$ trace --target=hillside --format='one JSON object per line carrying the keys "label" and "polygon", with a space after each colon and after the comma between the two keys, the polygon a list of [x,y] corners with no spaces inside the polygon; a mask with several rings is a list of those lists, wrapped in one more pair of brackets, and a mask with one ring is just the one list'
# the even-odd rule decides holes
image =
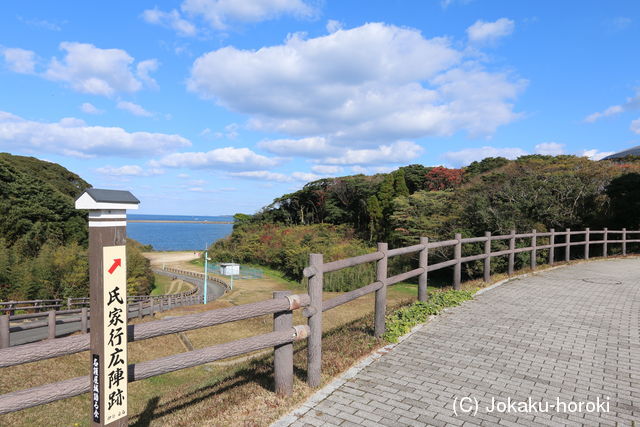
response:
{"label": "hillside", "polygon": [[[74,201],[90,184],[60,165],[33,158],[0,153],[0,253],[0,300],[79,297],[88,295],[88,266],[86,253],[88,240],[87,213],[75,209]],[[148,292],[152,284],[152,275],[146,262],[136,245],[129,244],[128,255],[129,292],[137,294]]]}
{"label": "hillside", "polygon": [[[486,230],[496,234],[506,234],[512,229],[546,231],[551,228],[561,230],[567,227],[575,229],[603,226],[636,229],[640,226],[640,163],[631,159],[627,162],[593,161],[582,157],[530,155],[511,160],[500,158],[487,158],[461,169],[415,165],[402,167],[390,173],[371,176],[359,175],[322,179],[308,183],[299,191],[283,195],[254,215],[237,215],[233,235],[212,245],[211,254],[221,261],[234,260],[267,264],[281,270],[293,279],[299,280],[301,268],[285,264],[282,260],[291,254],[295,255],[296,263],[303,264],[311,250],[328,254],[329,260],[360,254],[364,247],[372,248],[377,241],[386,241],[393,247],[416,244],[420,235],[437,240],[450,239],[456,231],[466,236],[481,236]],[[274,235],[304,235],[305,239],[279,238],[274,240]],[[343,250],[336,251],[333,243],[340,236]],[[334,240],[326,238],[326,233],[338,233]],[[314,226],[322,227],[323,233],[308,228]],[[470,263],[467,273],[472,274],[473,267]],[[343,228],[331,231],[335,225]],[[295,231],[306,229],[310,231],[305,233]]]}

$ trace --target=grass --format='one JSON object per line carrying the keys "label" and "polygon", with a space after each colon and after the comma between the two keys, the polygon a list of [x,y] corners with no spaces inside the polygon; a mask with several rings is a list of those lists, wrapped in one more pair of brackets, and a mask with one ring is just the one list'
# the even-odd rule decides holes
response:
{"label": "grass", "polygon": [[190,284],[181,280],[172,280],[170,277],[162,275],[154,274],[155,279],[154,283],[154,287],[149,295],[160,295],[177,293],[189,291],[194,287]]}
{"label": "grass", "polygon": [[[306,341],[294,344],[294,394],[287,398],[278,397],[271,391],[273,386],[272,355],[270,350],[254,353],[251,358],[244,357],[216,362],[155,377],[130,384],[129,405],[130,423],[137,426],[158,425],[178,426],[201,425],[260,426],[269,424],[301,403],[315,391],[306,387]],[[387,342],[373,337],[373,317],[374,295],[370,294],[324,313],[322,377],[324,384]],[[61,380],[89,373],[89,354],[86,352],[0,370],[0,394]],[[158,317],[181,315],[268,299],[275,290],[291,290],[302,293],[305,289],[299,284],[277,278],[277,274],[265,269],[265,279],[235,280],[235,290],[219,300],[205,305],[182,307],[158,314]],[[35,425],[50,425],[53,413],[57,425],[89,425],[90,396],[87,394],[0,417],[0,425],[24,426]],[[256,318],[187,332],[185,334],[196,349],[272,331],[272,316]],[[388,288],[388,330],[395,329],[394,312],[403,311],[410,313],[399,322],[406,329],[413,321],[422,320],[423,312],[431,313],[434,307],[415,310],[416,284],[401,283]],[[130,363],[153,359],[186,351],[176,334],[128,344]],[[438,293],[429,288],[436,309],[441,309],[468,297],[472,292]],[[489,284],[478,280],[464,283],[462,288],[469,291],[503,280],[507,275],[495,275]],[[294,316],[294,324],[304,324],[305,320],[298,309]],[[339,293],[325,293],[325,300]],[[405,322],[406,318],[412,318],[412,322]],[[154,318],[144,318],[143,322]]]}

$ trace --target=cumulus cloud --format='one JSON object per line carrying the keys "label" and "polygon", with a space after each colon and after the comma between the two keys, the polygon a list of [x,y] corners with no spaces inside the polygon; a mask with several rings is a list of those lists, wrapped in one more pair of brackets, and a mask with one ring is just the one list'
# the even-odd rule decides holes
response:
{"label": "cumulus cloud", "polygon": [[337,174],[342,172],[343,168],[339,166],[333,165],[315,165],[311,167],[311,170],[316,173],[323,175],[332,175]]}
{"label": "cumulus cloud", "polygon": [[493,22],[487,22],[480,20],[477,21],[466,30],[469,41],[473,43],[485,44],[494,42],[501,38],[512,34],[515,28],[515,22],[507,18],[501,18]]}
{"label": "cumulus cloud", "polygon": [[262,141],[257,145],[261,148],[272,153],[280,155],[296,156],[317,158],[316,157],[330,154],[335,148],[329,145],[325,138],[321,137],[308,137],[310,138],[294,139],[288,139],[268,140]]}
{"label": "cumulus cloud", "polygon": [[269,168],[277,165],[280,160],[260,155],[247,148],[224,147],[206,152],[195,152],[173,153],[166,156],[158,160],[154,160],[150,164],[155,167],[191,168],[202,169],[246,170],[247,171]]}
{"label": "cumulus cloud", "polygon": [[480,148],[471,148],[458,151],[445,153],[442,157],[448,162],[457,167],[468,165],[474,161],[478,161],[488,157],[504,157],[509,159],[513,159],[528,154],[528,152],[520,148],[498,148],[489,146],[485,146]]}
{"label": "cumulus cloud", "polygon": [[80,107],[81,111],[87,114],[101,114],[105,111],[99,109],[92,104],[87,102],[84,102]]}
{"label": "cumulus cloud", "polygon": [[149,87],[156,89],[158,86],[156,81],[149,74],[158,70],[159,62],[155,59],[150,59],[139,62],[136,67],[136,73],[137,77]]}
{"label": "cumulus cloud", "polygon": [[302,0],[185,0],[181,5],[182,11],[189,15],[202,18],[212,27],[219,30],[227,28],[229,22],[259,22],[273,19],[283,15],[289,15],[300,18],[310,18],[316,15],[317,10]]}
{"label": "cumulus cloud", "polygon": [[88,126],[81,120],[74,118],[65,118],[56,123],[50,123],[27,120],[13,114],[0,111],[0,146],[9,150],[30,150],[34,152],[45,152],[78,157],[113,156],[121,156],[130,157],[160,154],[183,147],[190,146],[190,141],[178,135],[146,132],[130,132],[118,127]]}
{"label": "cumulus cloud", "polygon": [[329,33],[333,33],[343,28],[343,23],[339,21],[335,20],[329,20],[326,25],[326,28]]}
{"label": "cumulus cloud", "polygon": [[141,106],[137,104],[131,102],[125,101],[119,101],[116,106],[120,109],[127,111],[132,114],[138,116],[146,117],[150,117],[154,116],[154,113],[149,112]]}
{"label": "cumulus cloud", "polygon": [[601,112],[596,112],[589,115],[583,120],[588,123],[593,123],[603,118],[612,116],[620,114],[626,112],[635,110],[640,109],[640,91],[638,91],[634,97],[628,97],[624,103],[619,105],[614,105],[609,107]]}
{"label": "cumulus cloud", "polygon": [[26,74],[35,74],[36,57],[35,53],[32,51],[19,48],[3,48],[5,49],[0,49],[0,51],[8,68],[14,72]]}
{"label": "cumulus cloud", "polygon": [[235,177],[248,179],[259,180],[271,181],[278,182],[291,182],[292,178],[287,175],[280,173],[262,170],[258,171],[254,171],[240,172],[230,173],[230,175]]}
{"label": "cumulus cloud", "polygon": [[[305,138],[324,138],[325,144],[334,147],[375,147],[395,141],[430,136],[445,136],[461,131],[483,135],[493,133],[497,128],[518,118],[512,103],[525,84],[505,73],[487,71],[480,65],[466,60],[464,52],[456,49],[447,38],[426,39],[417,30],[375,23],[307,40],[298,35],[291,36],[281,45],[262,48],[256,51],[244,50],[229,46],[204,54],[194,62],[188,82],[188,89],[201,97],[250,116],[249,126],[256,130],[280,132],[303,143],[287,142],[292,147],[303,147]],[[281,141],[262,145],[266,149],[277,150],[287,144]]]}
{"label": "cumulus cloud", "polygon": [[367,165],[409,162],[418,157],[424,151],[421,147],[415,143],[410,141],[401,141],[388,145],[383,145],[375,149],[348,149],[338,157],[327,157],[321,160],[321,162],[330,165]]}
{"label": "cumulus cloud", "polygon": [[637,119],[632,121],[631,123],[630,130],[637,134],[640,134],[640,118]]}
{"label": "cumulus cloud", "polygon": [[154,168],[144,168],[138,165],[126,165],[118,167],[107,166],[96,169],[96,172],[106,175],[111,176],[146,176],[159,175],[164,173],[163,169]]}
{"label": "cumulus cloud", "polygon": [[182,18],[180,12],[174,9],[169,12],[165,12],[160,10],[156,8],[143,11],[142,17],[147,23],[159,25],[174,30],[180,36],[195,36],[197,33],[197,29],[195,25],[185,19]]}
{"label": "cumulus cloud", "polygon": [[560,143],[552,142],[546,142],[538,144],[534,147],[537,154],[548,155],[554,156],[563,154],[565,153],[564,149],[565,145]]}
{"label": "cumulus cloud", "polygon": [[66,53],[63,59],[53,58],[43,76],[49,80],[64,82],[76,91],[96,95],[111,96],[120,92],[125,92],[129,93],[138,91],[143,87],[143,83],[149,83],[153,80],[149,77],[149,73],[157,68],[157,62],[153,60],[143,61],[138,64],[137,79],[132,70],[134,59],[126,51],[119,49],[101,49],[91,44],[71,42],[62,42],[59,48]]}
{"label": "cumulus cloud", "polygon": [[592,160],[599,160],[603,159],[603,158],[615,153],[616,152],[602,152],[596,149],[591,149],[587,150],[582,150],[578,155],[578,156],[590,158],[588,159]]}

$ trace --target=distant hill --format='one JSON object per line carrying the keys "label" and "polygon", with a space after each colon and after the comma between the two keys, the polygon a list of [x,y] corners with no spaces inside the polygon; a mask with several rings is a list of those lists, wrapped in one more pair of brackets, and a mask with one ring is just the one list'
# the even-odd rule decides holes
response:
{"label": "distant hill", "polygon": [[0,223],[0,236],[9,245],[19,244],[25,255],[35,256],[45,242],[49,241],[64,244],[75,242],[85,245],[87,239],[86,222],[86,213],[74,209],[74,201],[90,184],[77,175],[57,164],[44,161],[31,157],[18,156],[0,152],[0,215],[3,219]]}

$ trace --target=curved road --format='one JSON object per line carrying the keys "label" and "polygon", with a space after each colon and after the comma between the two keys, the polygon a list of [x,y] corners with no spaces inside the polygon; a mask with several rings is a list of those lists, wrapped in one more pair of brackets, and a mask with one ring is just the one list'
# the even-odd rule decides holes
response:
{"label": "curved road", "polygon": [[483,293],[474,299],[439,316],[350,378],[342,380],[336,390],[325,390],[292,414],[279,421],[276,425],[437,425],[631,425],[640,421],[640,259],[618,259],[577,264],[513,280]]}
{"label": "curved road", "polygon": [[[45,326],[32,329],[12,331],[10,335],[10,346],[15,346],[47,339],[48,335],[48,326]],[[158,269],[153,269],[154,273],[172,277],[179,279],[197,286],[201,296],[204,284],[202,280],[193,277],[175,273],[171,273]],[[79,331],[81,327],[80,320],[56,325],[56,336],[61,337]],[[224,294],[225,288],[218,284],[212,281],[208,281],[207,287],[208,291],[207,298],[209,302],[218,298]],[[63,315],[57,316],[57,320],[79,318],[77,313],[70,315]],[[151,307],[143,308],[143,315],[147,315],[151,314]],[[130,315],[130,317],[137,317],[139,313],[135,309]],[[12,328],[19,326],[14,323]],[[46,316],[42,319],[46,322]]]}

